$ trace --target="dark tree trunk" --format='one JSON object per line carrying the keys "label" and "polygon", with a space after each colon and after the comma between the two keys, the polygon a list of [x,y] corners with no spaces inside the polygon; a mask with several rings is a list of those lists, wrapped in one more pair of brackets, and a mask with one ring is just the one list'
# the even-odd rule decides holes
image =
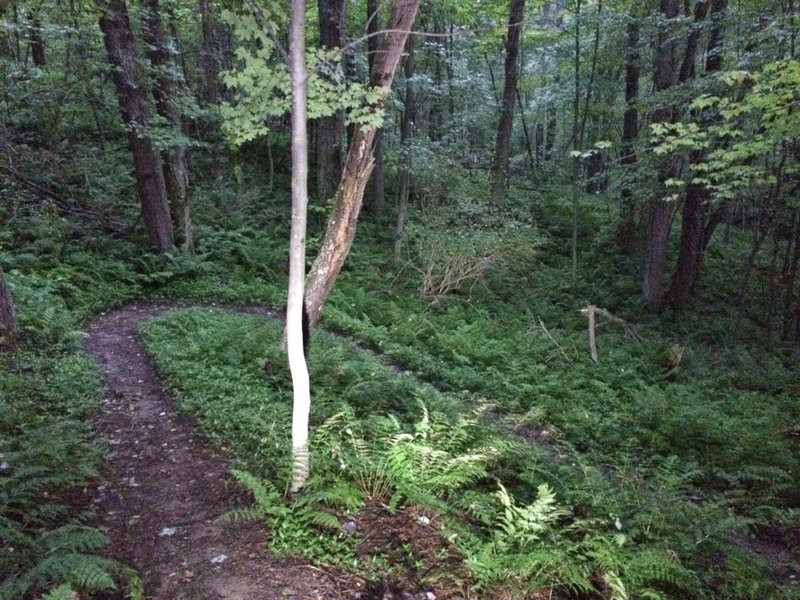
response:
{"label": "dark tree trunk", "polygon": [[415,112],[416,107],[415,93],[412,79],[414,74],[415,67],[414,46],[414,36],[409,36],[406,42],[406,54],[404,62],[405,88],[405,94],[400,133],[401,158],[400,171],[398,177],[398,212],[395,230],[394,261],[399,262],[401,257],[402,241],[405,225],[405,219],[411,186],[411,174],[412,158],[410,141],[414,134]]}
{"label": "dark tree trunk", "polygon": [[[382,211],[385,205],[384,175],[383,162],[383,131],[382,127],[375,132],[374,151],[374,166],[370,182],[372,207],[377,212]],[[380,6],[380,0],[367,0],[367,29],[368,37],[367,41],[369,66],[371,75],[371,86],[381,85],[375,79],[375,66],[381,46],[381,36],[376,35],[380,30],[379,14]]]}
{"label": "dark tree trunk", "polygon": [[125,0],[96,0],[101,15],[99,21],[109,61],[113,68],[112,77],[116,90],[122,118],[128,129],[129,144],[133,157],[135,178],[146,230],[153,245],[161,252],[171,252],[174,246],[173,236],[163,172],[159,153],[147,132],[149,112],[146,81],[136,49]]}
{"label": "dark tree trunk", "polygon": [[[602,0],[598,0],[595,30],[590,75],[586,91],[584,107],[579,135],[578,147],[583,151],[588,119],[594,96],[594,84],[597,72],[597,65],[599,49],[601,28],[601,17],[603,5]],[[606,187],[602,177],[605,162],[602,151],[596,150],[588,158],[586,164],[586,193],[596,194],[604,191]]]}
{"label": "dark tree trunk", "polygon": [[[317,256],[309,272],[305,303],[308,316],[309,331],[313,330],[318,322],[322,308],[342,267],[352,245],[365,188],[374,164],[373,151],[377,129],[366,130],[358,128],[354,133],[344,166],[343,173],[336,195],[334,206]],[[394,0],[389,24],[371,74],[372,83],[382,88],[382,104],[389,93],[392,81],[416,15],[420,0]]]}
{"label": "dark tree trunk", "polygon": [[544,156],[544,150],[545,130],[544,123],[538,122],[534,128],[535,163],[537,167],[540,165]]}
{"label": "dark tree trunk", "polygon": [[557,111],[554,105],[547,110],[547,121],[545,135],[545,160],[548,161],[552,160],[556,137],[557,127]]}
{"label": "dark tree trunk", "polygon": [[[335,114],[317,119],[315,124],[317,200],[323,202],[331,197],[341,176],[342,164],[342,142],[345,132],[345,120],[343,111],[337,111]],[[337,49],[343,46],[346,30],[346,11],[347,3],[343,0],[317,0],[320,24],[320,42],[325,49]]]}
{"label": "dark tree trunk", "polygon": [[8,341],[12,340],[17,327],[17,322],[13,303],[7,286],[2,268],[0,264],[0,348],[4,340]]}
{"label": "dark tree trunk", "polygon": [[724,20],[727,10],[728,0],[712,0],[711,12],[713,25],[708,41],[705,68],[706,72],[717,72],[721,70],[723,65],[723,54]]}
{"label": "dark tree trunk", "polygon": [[206,105],[215,104],[219,97],[219,84],[218,80],[219,66],[217,57],[216,38],[214,31],[214,24],[209,0],[199,0],[199,5],[202,34],[202,41],[201,54],[203,70],[203,100]]}
{"label": "dark tree trunk", "polygon": [[634,178],[634,166],[638,160],[635,147],[639,134],[639,116],[638,112],[640,65],[639,43],[640,33],[640,24],[638,18],[631,16],[626,28],[625,76],[625,96],[626,108],[623,116],[622,155],[620,161],[624,169],[622,190],[621,188],[622,213],[616,234],[617,244],[623,252],[632,253],[637,244],[636,205],[632,189],[632,182]]}
{"label": "dark tree trunk", "polygon": [[498,204],[502,196],[508,174],[510,146],[513,122],[518,70],[518,61],[521,35],[523,23],[525,0],[511,0],[506,46],[504,73],[505,78],[496,140],[495,153],[493,164],[493,182],[491,194],[491,200],[494,204]]}
{"label": "dark tree trunk", "polygon": [[27,12],[28,28],[28,38],[33,62],[37,67],[44,68],[47,66],[44,41],[42,35],[42,29],[40,21],[36,13],[30,10]]}
{"label": "dark tree trunk", "polygon": [[[646,243],[645,271],[643,286],[643,297],[650,306],[658,306],[661,301],[662,282],[665,270],[667,249],[672,211],[672,204],[661,197],[664,182],[675,175],[676,165],[674,159],[666,158],[658,168],[658,188],[644,206],[643,220]],[[661,13],[666,22],[661,26],[658,36],[658,45],[654,75],[654,89],[656,93],[665,91],[672,86],[674,81],[677,43],[673,24],[679,15],[680,0],[661,0]],[[658,98],[659,103],[651,114],[651,123],[663,123],[672,121],[674,108],[671,102]]]}
{"label": "dark tree trunk", "polygon": [[695,4],[694,17],[695,27],[692,28],[688,38],[683,60],[679,72],[678,81],[682,83],[686,82],[694,78],[696,73],[696,57],[701,31],[697,25],[705,19],[709,9],[710,4],[710,0],[700,0]]}
{"label": "dark tree trunk", "polygon": [[800,298],[796,298],[795,290],[798,272],[798,267],[800,267],[800,211],[794,210],[794,224],[788,246],[787,253],[791,258],[785,262],[784,274],[783,278],[786,283],[786,289],[784,297],[782,337],[783,341],[789,341],[798,324],[795,322],[798,316],[797,311],[794,307],[800,302]]}
{"label": "dark tree trunk", "polygon": [[[176,67],[169,51],[159,9],[159,0],[145,0],[146,7],[144,36],[148,49],[148,57],[154,70],[153,94],[157,112],[173,126],[177,132],[181,130],[181,117],[175,102],[175,81],[171,74]],[[166,189],[177,234],[177,241],[185,252],[193,252],[193,241],[189,199],[189,182],[186,150],[184,146],[176,145],[161,152]]]}
{"label": "dark tree trunk", "polygon": [[[681,237],[678,257],[674,274],[665,298],[665,303],[675,308],[682,308],[687,304],[699,278],[701,255],[707,243],[705,218],[706,208],[710,199],[710,193],[706,186],[691,182],[687,185],[682,211]],[[721,48],[716,46],[722,44],[722,32],[717,30],[721,25],[717,25],[708,40],[707,57],[715,57],[712,62],[706,61],[706,73],[713,72],[722,68],[722,59]],[[693,78],[697,39],[693,44],[690,36],[681,70],[680,77]],[[705,19],[708,9],[708,3],[699,3],[695,11],[695,22]],[[719,17],[726,8],[726,0],[715,0],[712,10],[712,15]],[[705,152],[695,151],[690,154],[690,165],[701,164],[705,159]],[[700,4],[705,6],[704,10],[699,9]],[[685,83],[689,79],[680,79]],[[691,63],[692,68],[685,67]],[[691,36],[699,30],[695,29]]]}

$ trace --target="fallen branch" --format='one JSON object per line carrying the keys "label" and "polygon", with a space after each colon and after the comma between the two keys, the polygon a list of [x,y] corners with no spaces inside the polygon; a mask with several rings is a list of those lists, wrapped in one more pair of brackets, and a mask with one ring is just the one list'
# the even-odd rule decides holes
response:
{"label": "fallen branch", "polygon": [[591,359],[595,362],[599,362],[599,357],[596,344],[596,315],[604,317],[607,321],[621,325],[624,329],[637,343],[641,343],[641,338],[635,331],[632,326],[625,321],[606,310],[592,305],[590,305],[579,311],[588,318],[588,335]]}
{"label": "fallen branch", "polygon": [[123,233],[129,230],[130,226],[122,222],[111,219],[96,211],[78,206],[73,206],[70,201],[66,200],[59,194],[55,191],[28,177],[10,166],[0,164],[0,173],[4,173],[12,177],[19,183],[30,190],[37,193],[41,196],[52,200],[58,210],[63,213],[96,221],[100,223],[104,230],[115,233]]}
{"label": "fallen branch", "polygon": [[544,324],[543,320],[539,316],[538,321],[538,326],[545,334],[550,341],[554,344],[561,354],[564,359],[568,362],[572,362],[571,358],[567,354],[563,348],[558,342],[551,334]]}

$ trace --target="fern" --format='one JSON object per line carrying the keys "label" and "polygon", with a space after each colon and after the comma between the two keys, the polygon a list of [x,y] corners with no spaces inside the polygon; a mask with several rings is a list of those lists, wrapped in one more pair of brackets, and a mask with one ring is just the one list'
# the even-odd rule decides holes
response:
{"label": "fern", "polygon": [[69,584],[62,584],[43,596],[41,600],[76,600],[77,595]]}

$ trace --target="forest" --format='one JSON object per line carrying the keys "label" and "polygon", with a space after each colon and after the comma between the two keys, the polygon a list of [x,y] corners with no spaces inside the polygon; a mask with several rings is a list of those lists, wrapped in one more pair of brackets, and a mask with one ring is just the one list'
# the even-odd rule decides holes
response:
{"label": "forest", "polygon": [[795,0],[146,0],[0,0],[0,600],[800,600],[800,28]]}

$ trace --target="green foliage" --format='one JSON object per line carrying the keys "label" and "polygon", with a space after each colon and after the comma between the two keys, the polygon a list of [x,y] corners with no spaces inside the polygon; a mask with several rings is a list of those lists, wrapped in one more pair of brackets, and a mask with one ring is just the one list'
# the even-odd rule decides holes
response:
{"label": "green foliage", "polygon": [[486,435],[480,428],[480,418],[488,407],[479,405],[473,414],[460,414],[452,420],[442,413],[430,413],[420,399],[421,418],[413,424],[413,433],[405,431],[397,416],[371,417],[360,423],[350,409],[333,416],[320,426],[314,436],[314,445],[342,471],[336,475],[350,480],[369,498],[395,508],[404,500],[424,507],[446,511],[446,505],[440,501],[486,478],[488,466],[499,458],[505,443]]}
{"label": "green foliage", "polygon": [[[268,118],[280,117],[289,110],[291,103],[291,86],[287,63],[276,60],[275,21],[280,21],[282,16],[262,13],[259,18],[249,13],[236,13],[226,10],[222,17],[232,28],[239,45],[235,51],[238,67],[222,73],[223,83],[236,93],[236,103],[224,102],[221,107],[224,128],[233,145],[238,146],[265,135],[269,131]],[[340,110],[345,110],[349,123],[365,128],[375,128],[383,123],[383,112],[379,107],[385,93],[379,88],[370,88],[362,84],[346,81],[341,65],[342,61],[341,51],[308,48],[306,52],[308,79],[308,115],[311,119],[331,115]]]}
{"label": "green foliage", "polygon": [[4,541],[5,551],[0,554],[0,598],[22,598],[29,592],[59,586],[58,595],[68,588],[88,592],[114,588],[119,565],[94,554],[109,541],[103,533],[86,525],[88,514],[75,514],[68,497],[77,489],[84,488],[96,480],[103,457],[100,446],[92,442],[87,420],[92,415],[98,392],[97,374],[89,360],[76,354],[46,358],[29,351],[2,357],[4,369],[0,371],[0,396],[8,400],[0,406],[0,459],[4,467],[0,475],[0,536]]}

